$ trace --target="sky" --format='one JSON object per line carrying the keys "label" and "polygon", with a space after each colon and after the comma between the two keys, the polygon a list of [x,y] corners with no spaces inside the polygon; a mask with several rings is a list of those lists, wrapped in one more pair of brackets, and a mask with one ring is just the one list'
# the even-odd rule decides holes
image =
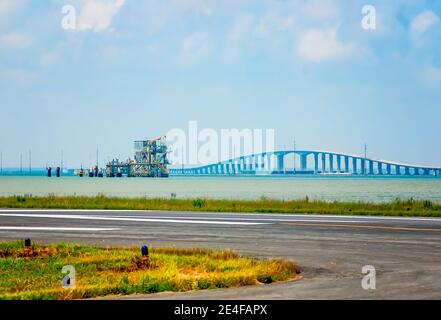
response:
{"label": "sky", "polygon": [[[199,128],[274,129],[276,149],[291,148],[294,138],[298,149],[330,150],[363,155],[365,142],[370,157],[424,165],[441,165],[441,1],[429,0],[347,0],[116,0],[0,0],[0,148],[4,167],[18,166],[21,152],[25,164],[31,149],[33,166],[56,165],[63,151],[64,164],[71,167],[88,166],[94,163],[97,146],[102,161],[115,157],[125,158],[133,154],[133,140],[161,135],[174,128],[187,129],[189,121],[198,121]],[[364,29],[361,22],[365,15],[361,9],[369,3],[376,11],[376,29]],[[75,11],[75,24],[71,18],[72,7]]]}

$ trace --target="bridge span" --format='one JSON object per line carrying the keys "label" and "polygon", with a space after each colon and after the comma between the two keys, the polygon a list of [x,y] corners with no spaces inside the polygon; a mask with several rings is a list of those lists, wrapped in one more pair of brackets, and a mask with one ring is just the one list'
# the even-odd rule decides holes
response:
{"label": "bridge span", "polygon": [[[265,152],[257,154],[253,154],[202,166],[187,168],[171,168],[169,172],[173,175],[287,175],[292,174],[329,175],[361,175],[380,176],[384,175],[391,176],[436,176],[441,177],[441,167],[421,166],[390,161],[366,158],[361,156],[324,151],[292,150],[290,151],[283,151]],[[298,166],[294,166],[288,169],[286,158],[291,155],[299,159]]]}

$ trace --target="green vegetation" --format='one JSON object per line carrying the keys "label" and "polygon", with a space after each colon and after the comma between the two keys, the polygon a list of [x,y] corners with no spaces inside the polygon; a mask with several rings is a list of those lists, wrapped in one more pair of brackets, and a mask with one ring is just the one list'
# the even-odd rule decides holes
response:
{"label": "green vegetation", "polygon": [[[248,257],[240,256],[230,251],[219,251],[202,249],[153,248],[148,263],[142,261],[139,248],[102,248],[91,246],[61,243],[48,246],[33,243],[33,249],[29,256],[25,258],[23,242],[0,242],[0,299],[74,299],[110,295],[140,293],[150,293],[166,291],[183,291],[216,288],[234,287],[294,279],[298,278],[298,272],[294,263],[288,261],[272,259],[260,260]],[[75,266],[76,276],[75,289],[62,289],[62,268],[65,264]]]}
{"label": "green vegetation", "polygon": [[118,198],[101,195],[94,197],[70,196],[57,196],[35,197],[31,195],[4,197],[0,197],[0,207],[7,208],[41,208],[64,209],[102,209],[147,210],[192,211],[231,212],[272,213],[332,214],[347,215],[375,215],[400,216],[441,217],[441,203],[437,203],[427,200],[399,200],[383,203],[353,202],[339,202],[313,201],[308,198],[288,201],[270,199],[263,197],[257,200],[227,200],[205,199],[177,199],[176,194],[171,194],[171,199],[159,198]]}

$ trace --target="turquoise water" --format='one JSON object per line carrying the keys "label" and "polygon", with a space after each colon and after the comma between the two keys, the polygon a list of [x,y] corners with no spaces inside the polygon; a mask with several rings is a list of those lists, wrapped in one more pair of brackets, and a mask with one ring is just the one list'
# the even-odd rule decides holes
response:
{"label": "turquoise water", "polygon": [[416,199],[427,199],[441,202],[441,178],[380,178],[328,177],[324,178],[312,177],[173,177],[166,179],[136,178],[110,178],[66,177],[58,178],[36,177],[16,177],[0,176],[0,196],[25,194],[40,195],[92,195],[103,194],[111,196],[138,197],[162,197],[169,198],[173,192],[179,198],[193,198],[197,197],[239,199],[256,199],[263,196],[280,199],[294,199],[303,198],[307,196],[311,199],[350,201],[364,201],[381,202],[398,198],[407,199],[412,197]]}

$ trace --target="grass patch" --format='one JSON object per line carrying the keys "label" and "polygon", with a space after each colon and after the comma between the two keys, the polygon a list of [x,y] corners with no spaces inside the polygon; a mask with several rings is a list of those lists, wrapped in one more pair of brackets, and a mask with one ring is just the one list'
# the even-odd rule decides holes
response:
{"label": "grass patch", "polygon": [[[0,299],[75,299],[111,295],[141,293],[152,293],[166,291],[184,291],[204,289],[234,287],[294,279],[298,278],[298,272],[294,263],[277,259],[260,260],[239,255],[231,251],[220,251],[203,249],[154,248],[150,250],[150,259],[147,265],[142,262],[139,248],[103,248],[84,245],[60,243],[48,246],[33,244],[31,257],[24,257],[23,242],[0,242]],[[62,289],[62,275],[61,270],[64,265],[74,265],[76,272],[76,289]]]}
{"label": "grass patch", "polygon": [[339,202],[313,201],[308,198],[288,201],[271,199],[263,197],[257,200],[236,200],[198,199],[177,199],[173,193],[171,199],[161,198],[127,198],[109,197],[101,195],[95,197],[73,196],[55,196],[35,197],[31,195],[0,197],[0,207],[7,208],[41,208],[64,209],[110,209],[133,210],[153,210],[186,211],[233,212],[268,213],[292,213],[315,214],[363,215],[406,216],[431,217],[441,217],[441,204],[427,200],[402,200],[398,199],[384,203],[354,202]]}

